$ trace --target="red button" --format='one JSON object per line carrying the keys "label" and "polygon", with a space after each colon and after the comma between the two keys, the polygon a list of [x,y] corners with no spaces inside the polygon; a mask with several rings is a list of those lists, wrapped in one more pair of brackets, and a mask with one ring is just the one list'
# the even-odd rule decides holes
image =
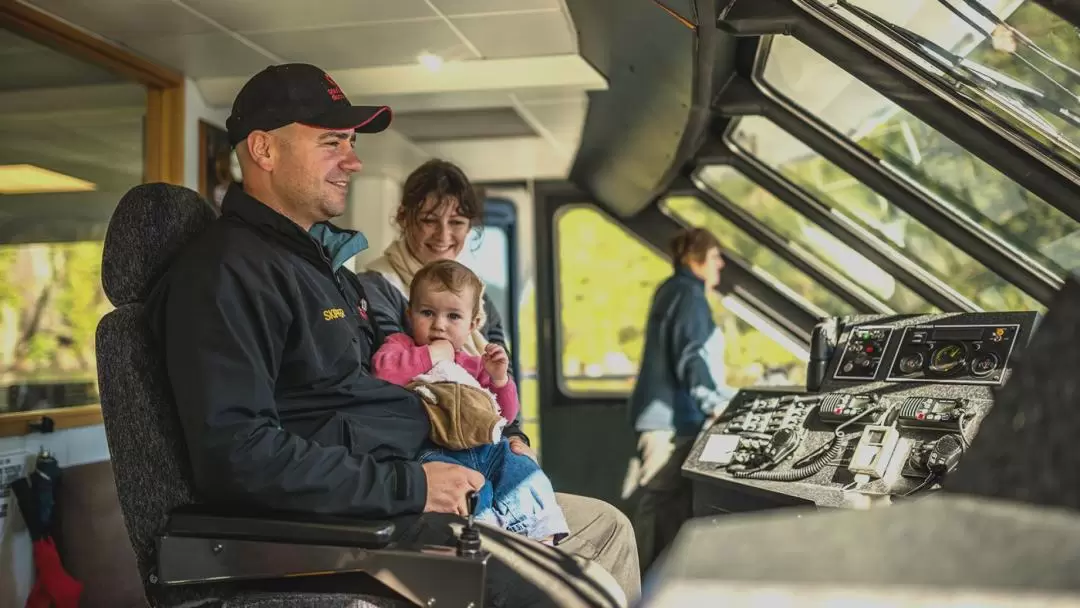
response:
{"label": "red button", "polygon": [[874,350],[872,346],[868,346],[866,349],[866,352],[869,353],[873,353]]}
{"label": "red button", "polygon": [[925,414],[921,412],[920,412],[916,414],[916,418],[920,420],[922,420],[925,418]]}
{"label": "red button", "polygon": [[834,409],[834,413],[837,414],[841,414],[844,408],[838,407]]}

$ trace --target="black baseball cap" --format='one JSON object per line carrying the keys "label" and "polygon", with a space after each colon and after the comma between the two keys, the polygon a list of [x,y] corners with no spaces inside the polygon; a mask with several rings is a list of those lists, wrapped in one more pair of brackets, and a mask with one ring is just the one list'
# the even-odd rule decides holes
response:
{"label": "black baseball cap", "polygon": [[298,63],[270,66],[253,76],[238,93],[226,124],[230,145],[234,147],[255,130],[269,131],[294,123],[329,129],[353,129],[358,132],[373,133],[384,131],[391,124],[392,112],[388,106],[353,106],[329,74],[314,65]]}

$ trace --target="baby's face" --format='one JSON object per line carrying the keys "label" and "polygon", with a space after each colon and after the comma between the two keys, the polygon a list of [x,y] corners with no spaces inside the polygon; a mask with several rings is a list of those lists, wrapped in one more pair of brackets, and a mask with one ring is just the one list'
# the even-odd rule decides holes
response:
{"label": "baby's face", "polygon": [[412,326],[414,342],[419,345],[427,345],[436,340],[443,339],[449,341],[456,350],[461,350],[463,345],[477,325],[477,321],[472,304],[476,296],[471,288],[464,288],[460,295],[447,290],[424,289],[410,307],[409,313]]}

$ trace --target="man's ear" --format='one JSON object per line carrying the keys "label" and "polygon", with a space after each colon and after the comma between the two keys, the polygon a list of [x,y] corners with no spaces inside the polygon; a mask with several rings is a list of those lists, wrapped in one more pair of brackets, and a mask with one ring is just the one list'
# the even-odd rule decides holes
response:
{"label": "man's ear", "polygon": [[245,141],[247,151],[252,161],[264,171],[271,171],[274,166],[274,162],[277,152],[273,135],[264,131],[253,131]]}

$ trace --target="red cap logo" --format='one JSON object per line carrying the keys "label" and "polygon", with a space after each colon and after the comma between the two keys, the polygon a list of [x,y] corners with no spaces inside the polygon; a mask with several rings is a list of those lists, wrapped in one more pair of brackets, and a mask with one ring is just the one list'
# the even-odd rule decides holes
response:
{"label": "red cap logo", "polygon": [[345,96],[341,89],[330,75],[324,73],[324,77],[327,83],[327,91],[333,101],[338,101],[345,100]]}

